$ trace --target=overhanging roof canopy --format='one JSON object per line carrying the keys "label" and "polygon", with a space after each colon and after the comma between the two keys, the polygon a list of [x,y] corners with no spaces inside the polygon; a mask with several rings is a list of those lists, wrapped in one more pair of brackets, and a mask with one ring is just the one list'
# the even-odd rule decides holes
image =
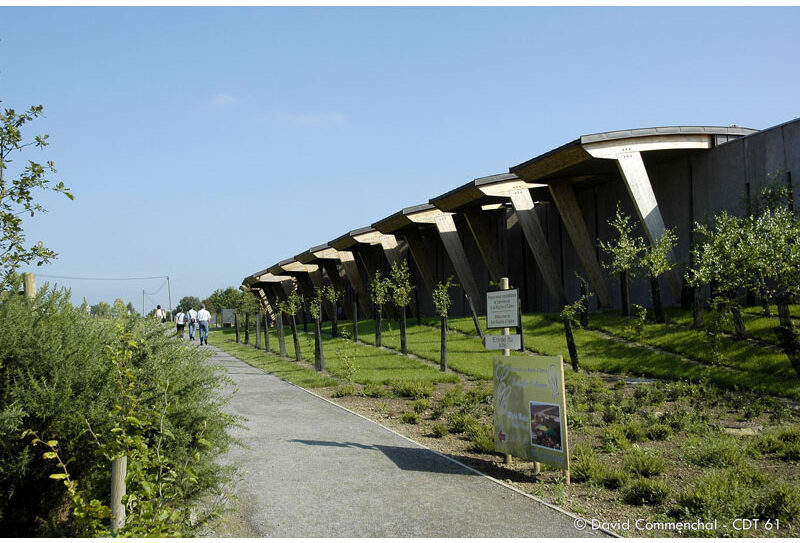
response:
{"label": "overhanging roof canopy", "polygon": [[414,226],[418,224],[410,217],[436,209],[435,205],[428,203],[418,205],[404,208],[400,211],[389,216],[373,224],[372,227],[384,234],[390,234],[399,232],[407,228]]}
{"label": "overhanging roof canopy", "polygon": [[614,157],[603,154],[605,150],[616,150],[627,149],[647,153],[642,156],[645,161],[659,161],[678,154],[700,149],[707,149],[725,142],[756,132],[756,130],[740,127],[675,126],[624,130],[585,135],[569,143],[510,168],[510,172],[527,181],[548,184],[564,179],[568,179],[574,182],[585,182],[619,177],[616,161],[606,159]]}

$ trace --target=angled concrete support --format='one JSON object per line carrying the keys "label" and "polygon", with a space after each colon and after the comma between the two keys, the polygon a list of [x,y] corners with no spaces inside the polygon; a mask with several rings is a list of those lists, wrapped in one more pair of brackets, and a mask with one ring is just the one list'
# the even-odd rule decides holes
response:
{"label": "angled concrete support", "polygon": [[497,247],[496,239],[493,238],[494,229],[489,214],[479,210],[476,209],[465,212],[465,217],[483,259],[486,265],[492,281],[499,282],[501,278],[507,276],[502,263]]}
{"label": "angled concrete support", "polygon": [[358,298],[359,306],[360,311],[368,318],[372,317],[371,301],[357,265],[354,254],[350,251],[339,251],[340,260],[346,276]]}
{"label": "angled concrete support", "polygon": [[[616,155],[617,164],[650,243],[654,245],[658,243],[664,235],[665,227],[661,213],[640,152],[632,151]],[[673,269],[666,277],[674,300],[681,301],[681,282],[678,276],[677,270]],[[670,262],[675,262],[675,258],[671,251],[669,258]]]}
{"label": "angled concrete support", "polygon": [[407,229],[403,234],[408,244],[412,256],[421,274],[423,280],[429,292],[433,292],[437,284],[436,279],[435,271],[431,266],[430,259],[430,255],[434,254],[434,249],[418,229]]}
{"label": "angled concrete support", "polygon": [[[335,261],[331,260],[322,260],[322,265],[331,283],[336,290],[340,292],[346,292],[342,281],[339,268]],[[345,299],[342,299],[341,304],[342,302],[343,313],[346,318],[351,318],[352,309],[349,302],[345,303]]]}
{"label": "angled concrete support", "polygon": [[546,285],[555,298],[559,307],[563,307],[567,302],[559,276],[537,214],[528,188],[523,188],[510,191],[509,195],[514,209],[519,221],[524,236],[533,254]]}
{"label": "angled concrete support", "polygon": [[568,180],[556,183],[550,184],[549,188],[562,220],[590,283],[596,294],[599,306],[611,307],[612,303],[608,283],[595,254],[594,243],[590,237],[575,196],[574,190]]}
{"label": "angled concrete support", "polygon": [[435,217],[434,222],[443,244],[459,279],[461,285],[466,293],[470,298],[477,314],[481,314],[485,313],[485,299],[481,297],[470,268],[469,261],[464,250],[454,222],[452,214],[441,213]]}

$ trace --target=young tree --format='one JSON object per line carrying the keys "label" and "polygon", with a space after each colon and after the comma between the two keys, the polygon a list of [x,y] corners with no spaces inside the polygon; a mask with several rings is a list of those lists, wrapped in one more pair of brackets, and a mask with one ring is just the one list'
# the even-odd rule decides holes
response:
{"label": "young tree", "polygon": [[577,315],[583,312],[586,306],[586,300],[582,297],[576,301],[565,306],[560,314],[565,331],[565,336],[572,367],[576,373],[580,371],[580,366],[578,354],[574,339],[572,325],[581,327]]}
{"label": "young tree", "polygon": [[342,299],[344,295],[344,292],[338,290],[332,285],[328,285],[323,288],[321,294],[323,298],[332,304],[333,308],[333,314],[331,317],[331,325],[332,337],[338,337],[338,313],[339,303]]}
{"label": "young tree", "polygon": [[128,309],[124,301],[120,298],[116,298],[111,309],[111,316],[118,319],[127,318],[128,314]]}
{"label": "young tree", "polygon": [[631,234],[634,228],[629,216],[622,212],[618,202],[614,220],[607,223],[618,231],[618,239],[606,243],[598,239],[599,246],[611,257],[611,262],[603,265],[619,275],[622,307],[622,314],[626,316],[630,315],[629,281],[634,277],[634,270],[644,244],[642,238]]}
{"label": "young tree", "polygon": [[101,301],[96,304],[91,306],[91,314],[97,317],[101,317],[105,318],[111,316],[111,306],[105,302]]}
{"label": "young tree", "polygon": [[437,313],[441,319],[441,339],[440,362],[440,371],[447,371],[447,341],[448,319],[448,314],[452,301],[449,295],[449,289],[458,286],[452,282],[454,276],[450,276],[445,283],[440,281],[434,289],[432,295],[435,308]]}
{"label": "young tree", "polygon": [[288,299],[279,303],[279,310],[283,313],[290,317],[290,323],[292,331],[295,351],[295,357],[297,361],[301,361],[301,352],[296,321],[295,316],[302,306],[302,300],[296,288],[289,294]]}
{"label": "young tree", "polygon": [[382,344],[382,312],[383,306],[388,299],[392,281],[388,278],[382,278],[378,270],[370,283],[370,292],[372,300],[375,306],[376,320],[376,346],[380,347]]}
{"label": "young tree", "polygon": [[406,313],[406,309],[411,301],[411,296],[414,288],[410,283],[410,275],[407,262],[404,260],[393,263],[391,271],[391,289],[393,302],[399,308],[400,312],[401,350],[402,354],[407,354]]}
{"label": "young tree", "polygon": [[655,245],[651,245],[645,249],[641,261],[642,266],[647,272],[650,278],[651,296],[656,323],[662,323],[666,322],[666,316],[663,307],[658,279],[663,274],[668,272],[674,268],[674,263],[669,261],[669,257],[673,249],[677,243],[677,237],[672,230],[666,229],[660,240]]}
{"label": "young tree", "polygon": [[314,334],[315,340],[315,369],[318,371],[324,371],[325,367],[325,361],[321,330],[321,322],[322,304],[323,300],[326,296],[325,287],[315,289],[315,295],[311,300],[309,306],[309,310],[315,323],[315,330]]}
{"label": "young tree", "polygon": [[[198,297],[192,296],[185,296],[180,299],[176,310],[181,311],[186,311],[192,308],[198,311],[202,303]],[[218,308],[211,309],[211,303],[206,303],[207,307],[210,312],[219,313]]]}
{"label": "young tree", "polygon": [[43,246],[41,241],[27,248],[23,230],[22,217],[26,215],[32,216],[46,211],[34,198],[36,189],[62,193],[71,200],[75,198],[61,181],[53,185],[47,178],[47,174],[56,174],[53,161],[41,163],[28,159],[26,166],[10,170],[13,159],[27,147],[32,146],[41,149],[47,146],[48,135],[35,136],[32,141],[25,141],[21,130],[25,124],[42,115],[43,107],[39,105],[30,107],[26,112],[18,113],[13,109],[3,109],[0,113],[0,280],[4,285],[9,277],[22,265],[34,262],[39,266],[57,257],[57,253]]}

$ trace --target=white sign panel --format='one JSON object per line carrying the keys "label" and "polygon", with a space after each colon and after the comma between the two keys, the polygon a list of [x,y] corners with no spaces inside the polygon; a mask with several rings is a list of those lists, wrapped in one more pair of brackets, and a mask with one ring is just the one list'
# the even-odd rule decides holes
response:
{"label": "white sign panel", "polygon": [[484,347],[489,350],[507,349],[512,350],[519,350],[521,347],[521,339],[520,335],[485,335],[483,341]]}
{"label": "white sign panel", "polygon": [[518,319],[518,289],[514,289],[487,293],[487,328],[509,328],[519,326]]}

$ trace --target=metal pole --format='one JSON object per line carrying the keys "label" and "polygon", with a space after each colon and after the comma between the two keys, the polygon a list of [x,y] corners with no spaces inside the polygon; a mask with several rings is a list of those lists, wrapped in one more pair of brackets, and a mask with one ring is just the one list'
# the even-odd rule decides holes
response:
{"label": "metal pole", "polygon": [[170,279],[167,275],[168,291],[169,310],[170,322],[172,319],[172,313],[171,298],[171,294]]}
{"label": "metal pole", "polygon": [[142,317],[145,317],[145,291],[143,288],[142,293]]}
{"label": "metal pole", "polygon": [[[509,290],[509,280],[506,276],[500,279],[500,290]],[[504,464],[511,464],[511,455],[508,453],[504,453]],[[502,349],[502,356],[510,356],[510,349]],[[502,335],[506,336],[510,334],[509,328],[502,328]]]}

